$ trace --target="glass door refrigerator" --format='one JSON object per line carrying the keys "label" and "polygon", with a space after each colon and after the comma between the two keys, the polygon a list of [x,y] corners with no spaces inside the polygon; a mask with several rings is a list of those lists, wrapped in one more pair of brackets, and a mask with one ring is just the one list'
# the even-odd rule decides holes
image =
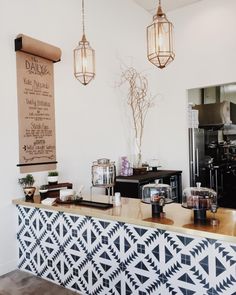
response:
{"label": "glass door refrigerator", "polygon": [[201,182],[203,187],[204,186],[208,183],[207,182],[208,177],[206,174],[206,170],[204,166],[205,152],[204,133],[204,129],[196,128],[189,128],[189,157],[190,179],[190,185],[191,187],[195,187],[197,182]]}

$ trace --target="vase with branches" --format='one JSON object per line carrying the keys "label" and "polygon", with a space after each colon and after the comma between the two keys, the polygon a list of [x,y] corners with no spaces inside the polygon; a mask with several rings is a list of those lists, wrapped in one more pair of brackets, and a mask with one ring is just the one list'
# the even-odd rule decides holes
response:
{"label": "vase with branches", "polygon": [[139,168],[142,167],[142,145],[144,130],[145,121],[148,111],[154,104],[154,99],[148,91],[148,82],[147,78],[132,67],[129,67],[122,71],[120,85],[127,84],[128,86],[127,103],[130,108],[131,112],[132,122],[134,133],[135,146],[136,156],[137,157],[136,162],[134,165],[135,168]]}

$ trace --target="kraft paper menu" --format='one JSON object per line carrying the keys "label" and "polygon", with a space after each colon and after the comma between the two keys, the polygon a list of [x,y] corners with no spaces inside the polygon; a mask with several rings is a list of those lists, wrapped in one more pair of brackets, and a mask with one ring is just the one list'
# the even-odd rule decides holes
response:
{"label": "kraft paper menu", "polygon": [[[18,109],[19,135],[19,164],[21,173],[50,170],[56,169],[56,149],[55,126],[54,86],[53,62],[49,59],[59,59],[58,51],[48,50],[50,45],[46,44],[46,47],[43,47],[43,42],[27,37],[25,42],[22,43],[24,50],[31,50],[32,54],[27,53],[20,51],[16,51],[17,79]],[[46,56],[46,58],[39,57],[35,53]],[[37,48],[33,47],[38,44]]]}

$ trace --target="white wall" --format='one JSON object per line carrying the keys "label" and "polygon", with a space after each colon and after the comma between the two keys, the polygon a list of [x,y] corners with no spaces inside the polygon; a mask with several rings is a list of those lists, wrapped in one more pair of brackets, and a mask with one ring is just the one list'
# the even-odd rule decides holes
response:
{"label": "white wall", "polygon": [[[96,79],[86,88],[73,77],[73,50],[77,45],[82,33],[81,18],[81,0],[75,0],[43,0],[39,1],[23,0],[0,0],[1,76],[1,84],[0,88],[1,106],[0,125],[1,131],[0,176],[2,180],[2,188],[0,192],[0,275],[16,268],[16,215],[15,208],[11,203],[12,199],[22,197],[22,191],[17,182],[20,176],[19,169],[15,166],[18,162],[18,131],[15,54],[14,49],[14,39],[18,33],[22,33],[60,47],[62,51],[62,58],[60,63],[55,64],[55,93],[57,150],[58,170],[62,181],[70,181],[77,185],[85,184],[85,191],[88,191],[91,181],[91,175],[90,168],[93,161],[101,157],[107,157],[118,162],[119,156],[126,154],[126,141],[123,127],[120,121],[122,96],[120,90],[114,87],[120,76],[120,64],[124,61],[128,66],[132,63],[139,69],[143,69],[147,64],[145,57],[146,52],[145,35],[144,29],[149,20],[149,16],[145,11],[130,0],[101,0],[97,1],[85,0],[86,26],[87,37],[96,52],[96,62],[97,74]],[[42,173],[34,173],[38,185],[44,183],[46,179],[46,172]]]}
{"label": "white wall", "polygon": [[[153,70],[151,77],[152,81],[156,81],[158,91],[161,95],[159,97],[159,104],[155,111],[155,117],[148,118],[149,130],[153,130],[151,135],[146,133],[145,148],[145,154],[152,154],[156,151],[164,167],[171,169],[180,169],[184,171],[183,176],[183,186],[188,185],[188,150],[187,127],[187,89],[204,87],[208,86],[234,82],[236,78],[235,74],[236,58],[236,43],[235,34],[236,20],[234,16],[236,9],[236,0],[204,0],[195,4],[187,6],[168,14],[168,18],[173,22],[175,30],[175,39],[176,57],[175,61],[162,71]],[[150,143],[152,137],[152,143]]]}
{"label": "white wall", "polygon": [[[0,194],[0,275],[14,268],[16,264],[15,230],[16,212],[10,200],[22,196],[22,192],[16,181],[20,175],[17,167],[18,157],[17,105],[15,59],[13,40],[18,33],[23,33],[60,47],[63,53],[61,62],[55,65],[55,92],[57,151],[58,168],[62,180],[72,181],[76,185],[84,184],[87,192],[90,184],[90,168],[92,161],[102,157],[107,157],[117,162],[120,156],[130,153],[129,145],[126,136],[128,132],[125,124],[121,120],[124,116],[122,105],[124,94],[113,85],[119,80],[121,61],[144,71],[148,75],[152,93],[157,95],[157,104],[149,113],[145,133],[143,153],[146,159],[154,156],[159,158],[164,168],[183,170],[184,186],[188,181],[187,102],[187,89],[226,83],[235,81],[236,43],[234,36],[236,24],[234,14],[236,7],[236,0],[204,0],[194,5],[167,14],[175,26],[176,52],[176,60],[164,70],[159,70],[146,61],[146,45],[145,28],[151,21],[151,17],[130,0],[86,0],[86,25],[87,37],[96,51],[97,78],[87,87],[82,86],[73,78],[72,51],[81,37],[80,0],[43,0],[39,1],[23,0],[0,0],[1,77],[0,96],[2,101],[0,121],[1,131],[0,176],[2,180],[2,188]],[[34,173],[38,185],[45,181],[46,173]]]}

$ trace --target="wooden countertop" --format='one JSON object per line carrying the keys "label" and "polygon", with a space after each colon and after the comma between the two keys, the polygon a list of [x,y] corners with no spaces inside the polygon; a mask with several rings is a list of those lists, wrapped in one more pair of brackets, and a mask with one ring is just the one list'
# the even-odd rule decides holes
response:
{"label": "wooden countertop", "polygon": [[[161,229],[179,233],[188,234],[196,236],[209,238],[236,243],[236,210],[233,209],[219,208],[215,216],[215,218],[219,220],[219,224],[215,226],[210,224],[210,220],[213,216],[212,212],[207,212],[207,216],[209,221],[206,225],[194,224],[193,221],[193,212],[194,211],[182,208],[180,204],[174,203],[165,206],[164,211],[167,215],[163,218],[152,218],[151,205],[143,203],[138,199],[126,198],[122,198],[122,205],[119,207],[114,207],[106,210],[98,209],[76,205],[62,205],[56,204],[52,206],[44,205],[40,203],[39,197],[36,196],[35,203],[26,202],[22,199],[13,200],[13,204],[59,211],[86,216],[90,216],[103,219],[124,222],[141,226]],[[108,196],[93,196],[93,201],[102,202],[108,202]],[[89,200],[89,197],[82,197],[86,200]]]}

